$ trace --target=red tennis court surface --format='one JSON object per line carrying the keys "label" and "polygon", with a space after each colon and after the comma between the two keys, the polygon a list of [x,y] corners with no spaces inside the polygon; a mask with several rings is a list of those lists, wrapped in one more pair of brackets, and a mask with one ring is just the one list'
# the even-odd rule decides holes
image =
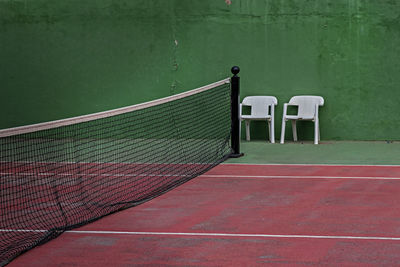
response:
{"label": "red tennis court surface", "polygon": [[154,266],[236,266],[279,265],[386,266],[400,265],[400,170],[400,166],[334,166],[312,165],[241,165],[225,164],[217,167],[205,174],[145,204],[111,215],[89,225],[64,233],[59,237],[18,257],[8,266],[135,266],[139,265]]}

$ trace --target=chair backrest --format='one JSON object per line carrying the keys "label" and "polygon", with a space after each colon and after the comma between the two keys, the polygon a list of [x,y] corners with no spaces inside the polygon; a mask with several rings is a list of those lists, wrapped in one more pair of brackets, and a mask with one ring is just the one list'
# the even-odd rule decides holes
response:
{"label": "chair backrest", "polygon": [[315,115],[315,107],[316,105],[320,106],[324,106],[324,101],[323,97],[319,96],[313,96],[306,95],[302,96],[294,96],[290,99],[289,104],[296,105],[298,106],[298,116],[304,118],[313,118]]}
{"label": "chair backrest", "polygon": [[242,104],[242,105],[247,106],[251,106],[251,116],[258,117],[262,117],[267,115],[271,115],[269,113],[269,107],[273,105],[277,105],[278,102],[275,96],[248,96],[243,99]]}

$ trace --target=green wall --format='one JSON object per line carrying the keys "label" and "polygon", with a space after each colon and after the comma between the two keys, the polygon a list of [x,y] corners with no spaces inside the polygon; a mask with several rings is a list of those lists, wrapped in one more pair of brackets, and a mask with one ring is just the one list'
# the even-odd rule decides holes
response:
{"label": "green wall", "polygon": [[[241,66],[242,95],[275,95],[279,101],[276,117],[276,134],[279,138],[283,103],[293,95],[312,94],[324,96],[326,104],[320,111],[322,140],[400,140],[400,108],[398,104],[400,96],[400,0],[233,0],[231,5],[222,0],[59,0],[0,0],[0,106],[1,112],[0,129],[85,114],[138,103],[188,90],[229,76],[232,64]],[[312,140],[312,123],[301,123],[299,129],[299,138]],[[254,123],[251,136],[257,139],[266,138],[263,123]],[[290,136],[289,123],[286,136]]]}

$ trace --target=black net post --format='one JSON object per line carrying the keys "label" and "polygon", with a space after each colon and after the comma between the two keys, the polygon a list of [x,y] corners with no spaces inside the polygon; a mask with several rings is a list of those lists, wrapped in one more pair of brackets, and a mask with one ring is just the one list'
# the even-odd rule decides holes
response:
{"label": "black net post", "polygon": [[230,68],[233,75],[231,78],[231,114],[232,126],[231,141],[231,145],[233,152],[229,157],[236,158],[243,156],[244,154],[240,152],[240,116],[239,111],[240,111],[239,107],[240,103],[240,78],[237,74],[240,72],[240,68],[237,66]]}

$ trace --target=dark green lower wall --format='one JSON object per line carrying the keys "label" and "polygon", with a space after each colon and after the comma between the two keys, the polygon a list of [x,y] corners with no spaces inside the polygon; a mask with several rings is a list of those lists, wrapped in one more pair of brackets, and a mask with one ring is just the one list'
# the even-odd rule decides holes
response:
{"label": "dark green lower wall", "polygon": [[[283,105],[292,95],[311,94],[324,96],[326,105],[320,110],[321,136],[323,140],[400,140],[400,101],[400,2],[395,0],[323,0],[319,1],[301,0],[233,0],[228,5],[225,0],[131,0],[79,0],[60,1],[40,0],[2,0],[0,4],[0,77],[0,129],[90,113],[142,102],[184,91],[227,77],[231,66],[241,66],[242,97],[249,95],[275,95],[279,102],[276,115],[276,134],[279,138]],[[301,123],[299,129],[299,138],[312,139],[312,123]],[[265,138],[265,124],[255,123],[252,128],[252,137],[259,139]],[[290,126],[286,134],[290,137]]]}

